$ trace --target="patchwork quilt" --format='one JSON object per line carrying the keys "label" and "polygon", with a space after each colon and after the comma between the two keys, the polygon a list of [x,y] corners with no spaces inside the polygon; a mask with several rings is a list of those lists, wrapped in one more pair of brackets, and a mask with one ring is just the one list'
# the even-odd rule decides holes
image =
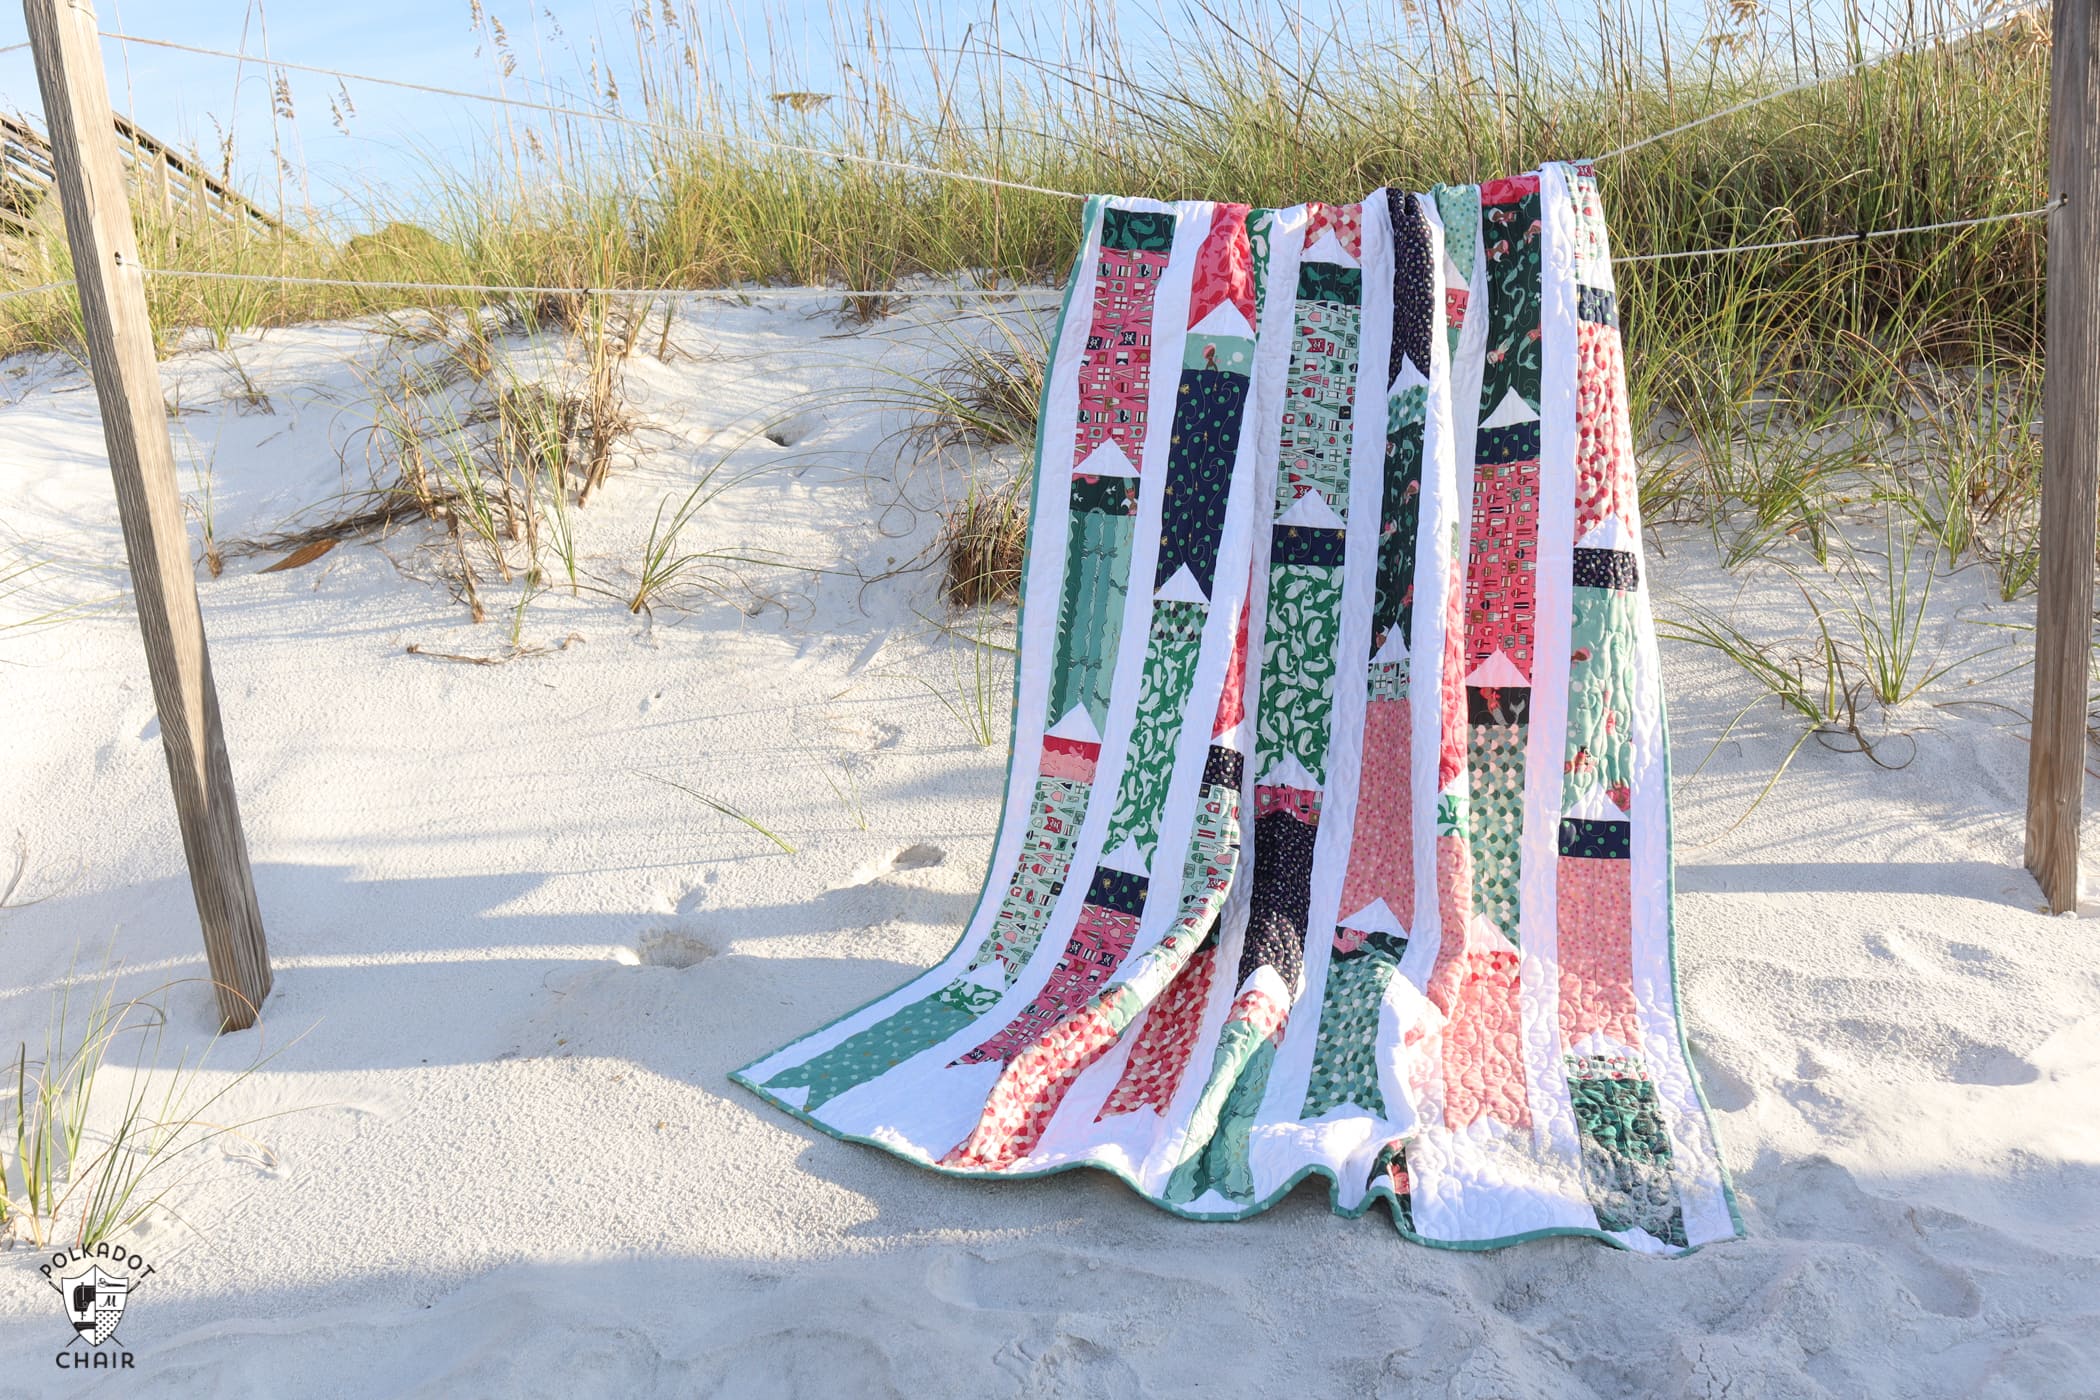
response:
{"label": "patchwork quilt", "polygon": [[1112,1171],[1153,1202],[1193,1219],[1245,1218],[1317,1173],[1345,1215],[1383,1198],[1410,1239],[1470,1249],[1572,1233],[1651,1253],[1677,1253],[1741,1230],[1683,1036],[1674,978],[1668,756],[1607,233],[1589,168],[1555,163],[1514,179],[1289,208],[1092,198],[1043,392],[1006,806],[985,891],[954,952],[925,975],[735,1073],[735,1080],[825,1131],[959,1175],[1022,1177],[1083,1165]]}

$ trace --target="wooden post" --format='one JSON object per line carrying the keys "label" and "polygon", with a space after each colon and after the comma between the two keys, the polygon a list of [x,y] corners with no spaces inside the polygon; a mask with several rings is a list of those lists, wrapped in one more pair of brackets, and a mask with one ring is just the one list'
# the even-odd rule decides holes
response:
{"label": "wooden post", "polygon": [[236,1030],[252,1025],[271,981],[265,940],[240,821],[202,624],[136,244],[101,56],[96,19],[89,0],[24,0],[87,341],[147,659],[193,889],[224,1026]]}
{"label": "wooden post", "polygon": [[2034,696],[2025,858],[2053,912],[2075,910],[2078,902],[2078,849],[2085,760],[2096,542],[2096,495],[2100,495],[2100,129],[2100,42],[2095,42],[2100,0],[2054,0],[2050,141],[2051,195],[2063,201],[2048,217],[2043,476]]}
{"label": "wooden post", "polygon": [[2078,849],[2084,773],[2096,543],[2096,495],[2100,495],[2100,129],[2100,45],[2095,36],[2100,0],[2054,0],[2050,141],[2050,191],[2063,202],[2048,217],[2043,476],[2034,696],[2025,857],[2053,913],[2077,909]]}

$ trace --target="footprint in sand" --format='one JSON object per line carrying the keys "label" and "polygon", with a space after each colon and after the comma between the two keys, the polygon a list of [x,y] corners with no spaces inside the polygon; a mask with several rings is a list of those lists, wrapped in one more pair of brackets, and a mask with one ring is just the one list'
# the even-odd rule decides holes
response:
{"label": "footprint in sand", "polygon": [[1692,1046],[1692,1054],[1706,1099],[1713,1109],[1723,1112],[1736,1112],[1747,1108],[1757,1097],[1755,1088],[1747,1077],[1706,1047],[1696,1042]]}
{"label": "footprint in sand", "polygon": [[677,929],[659,929],[642,934],[634,950],[636,962],[641,966],[660,967],[682,970],[715,956],[716,950],[710,945],[686,931]]}
{"label": "footprint in sand", "polygon": [[856,869],[848,880],[834,889],[850,889],[869,884],[895,873],[931,867],[943,863],[946,850],[930,843],[913,843],[890,854],[865,863]]}
{"label": "footprint in sand", "polygon": [[1952,1058],[1948,1068],[1948,1077],[1957,1083],[1976,1085],[2006,1086],[2033,1083],[2039,1076],[2036,1065],[2007,1048],[1974,1041],[1961,1048]]}
{"label": "footprint in sand", "polygon": [[[1877,1286],[1908,1295],[1920,1308],[1942,1317],[1971,1318],[1981,1313],[1985,1296],[1974,1275],[1944,1259],[1977,1255],[1995,1232],[1949,1212],[1881,1197],[1862,1189],[1848,1169],[1828,1157],[1816,1156],[1789,1163],[1783,1175],[1766,1188],[1761,1205],[1777,1236],[1818,1241],[1820,1249],[1846,1248],[1864,1252],[1862,1273],[1871,1272]],[[1890,1298],[1868,1315],[1892,1315],[1894,1299]]]}
{"label": "footprint in sand", "polygon": [[779,447],[790,447],[809,439],[823,424],[822,418],[814,413],[797,413],[775,422],[765,429],[763,435],[768,441]]}

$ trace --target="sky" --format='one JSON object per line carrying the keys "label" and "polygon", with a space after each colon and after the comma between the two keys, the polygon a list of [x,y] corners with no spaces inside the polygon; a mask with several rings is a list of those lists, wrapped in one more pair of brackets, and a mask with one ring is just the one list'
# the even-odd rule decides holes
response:
{"label": "sky", "polygon": [[[310,210],[349,229],[368,223],[375,195],[402,203],[429,185],[431,166],[461,167],[508,150],[504,109],[462,99],[288,72],[292,116],[273,112],[272,84],[261,55],[440,86],[575,102],[588,91],[594,63],[633,90],[635,37],[628,0],[335,0],[99,0],[102,29],[256,54],[248,64],[105,39],[104,58],[114,105],[160,138],[216,157],[228,132],[233,137],[235,185],[265,207]],[[833,0],[729,0],[692,6],[689,20],[725,89],[763,95],[778,86],[839,91]],[[899,45],[941,51],[998,29],[1007,47],[1054,59],[1079,39],[1087,17],[1114,10],[1118,0],[855,0],[849,26],[874,24]],[[1122,0],[1119,15],[1126,48],[1142,60],[1166,58],[1152,14],[1177,11],[1179,0]],[[29,53],[0,53],[0,110],[40,113],[41,105]],[[1344,21],[1375,26],[1407,23],[1393,0],[1302,0]],[[1661,0],[1679,37],[1695,37],[1708,22],[1708,0]],[[0,49],[25,38],[18,12],[0,6]],[[507,80],[500,77],[492,24],[501,26],[518,67]],[[1847,0],[1791,0],[1829,13]],[[1230,0],[1255,12],[1269,0]],[[341,91],[347,91],[355,115],[342,110]],[[905,66],[925,72],[924,54]],[[1549,0],[1509,0],[1530,8]],[[1272,21],[1290,11],[1269,5]]]}
{"label": "sky", "polygon": [[[283,203],[349,217],[373,190],[412,190],[435,164],[458,165],[487,157],[503,138],[505,113],[487,104],[354,82],[345,85],[356,113],[337,122],[338,83],[324,76],[289,72],[293,119],[273,114],[272,80],[260,56],[298,62],[470,91],[546,98],[541,73],[569,91],[565,104],[586,88],[593,59],[624,79],[634,68],[630,6],[622,0],[488,0],[480,9],[503,26],[519,68],[508,84],[499,84],[491,30],[477,21],[472,0],[366,0],[352,4],[295,0],[99,0],[102,29],[257,55],[249,64],[104,39],[104,56],[113,105],[162,139],[217,159],[226,132],[234,135],[236,186],[268,208],[280,198],[276,149],[305,174],[284,175]],[[726,75],[769,90],[771,72],[794,69],[798,87],[836,87],[832,23],[825,0],[740,0],[697,6],[711,55]],[[899,41],[957,44],[973,19],[972,4],[944,6],[907,0],[861,0]],[[22,50],[0,55],[0,110],[38,115],[41,105],[31,55]],[[18,11],[0,6],[0,49],[27,38]]]}

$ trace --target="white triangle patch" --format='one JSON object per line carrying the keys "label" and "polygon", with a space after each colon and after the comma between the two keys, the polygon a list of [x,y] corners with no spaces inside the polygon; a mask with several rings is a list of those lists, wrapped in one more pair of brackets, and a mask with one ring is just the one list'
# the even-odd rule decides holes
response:
{"label": "white triangle patch", "polygon": [[1480,687],[1528,687],[1531,683],[1518,669],[1506,654],[1499,649],[1465,677],[1465,685]]}
{"label": "white triangle patch", "polygon": [[1318,489],[1308,490],[1296,500],[1288,510],[1276,520],[1276,524],[1326,529],[1341,529],[1345,523]]}
{"label": "white triangle patch", "polygon": [[1480,422],[1479,427],[1489,429],[1515,426],[1539,420],[1539,414],[1512,388],[1491,415]]}
{"label": "white triangle patch", "polygon": [[1256,990],[1264,991],[1280,1003],[1287,1006],[1294,1000],[1295,990],[1285,982],[1281,972],[1271,965],[1265,963],[1256,969],[1238,989],[1241,994]]}
{"label": "white triangle patch", "polygon": [[1190,337],[1254,339],[1255,333],[1234,302],[1228,298],[1215,307],[1187,331]]}
{"label": "white triangle patch", "polygon": [[1305,249],[1302,260],[1308,262],[1324,262],[1349,267],[1360,267],[1360,262],[1343,248],[1332,228],[1323,230],[1314,243]]}
{"label": "white triangle patch", "polygon": [[1114,849],[1099,860],[1101,868],[1115,870],[1123,873],[1142,876],[1150,874],[1143,852],[1128,837]]}
{"label": "white triangle patch", "polygon": [[1114,477],[1135,477],[1139,473],[1113,439],[1105,439],[1089,454],[1075,470],[1075,475]]}
{"label": "white triangle patch", "polygon": [[1046,733],[1046,737],[1089,743],[1101,743],[1100,735],[1084,706],[1075,705],[1055,726]]}
{"label": "white triangle patch", "polygon": [[1295,754],[1286,753],[1259,781],[1258,786],[1281,787],[1318,791],[1322,785],[1304,767]]}
{"label": "white triangle patch", "polygon": [[1416,387],[1427,387],[1428,378],[1409,356],[1403,356],[1402,366],[1389,387],[1389,396],[1396,396],[1408,389]]}
{"label": "white triangle patch", "polygon": [[1630,1056],[1630,1049],[1598,1031],[1593,1030],[1567,1047],[1567,1053],[1572,1056],[1584,1058],[1600,1057],[1613,1059]]}
{"label": "white triangle patch", "polygon": [[1195,580],[1189,567],[1184,563],[1154,595],[1155,601],[1176,601],[1207,604],[1209,600]]}
{"label": "white triangle patch", "polygon": [[1630,529],[1614,515],[1601,522],[1576,543],[1579,548],[1604,549],[1631,552],[1635,549]]}
{"label": "white triangle patch", "polygon": [[1602,784],[1592,780],[1565,809],[1564,817],[1595,821],[1627,821],[1630,817],[1610,800]]}
{"label": "white triangle patch", "polygon": [[1342,926],[1366,932],[1379,932],[1402,936],[1407,932],[1384,898],[1380,897],[1354,914],[1339,921]]}
{"label": "white triangle patch", "polygon": [[1388,665],[1407,662],[1410,658],[1409,647],[1399,628],[1389,628],[1384,642],[1371,659],[1372,664],[1381,665]]}
{"label": "white triangle patch", "polygon": [[1469,289],[1471,278],[1469,272],[1460,268],[1455,261],[1447,255],[1445,263],[1445,277],[1447,289],[1452,289],[1464,291]]}
{"label": "white triangle patch", "polygon": [[810,1092],[809,1086],[784,1086],[779,1088],[767,1088],[766,1093],[783,1103],[797,1109],[804,1107]]}

